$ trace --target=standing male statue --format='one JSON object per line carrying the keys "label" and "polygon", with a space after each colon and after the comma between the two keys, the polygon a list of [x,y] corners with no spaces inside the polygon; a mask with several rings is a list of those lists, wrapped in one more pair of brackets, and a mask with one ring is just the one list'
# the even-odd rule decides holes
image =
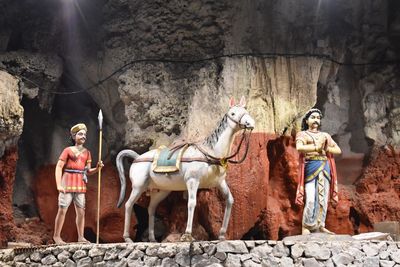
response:
{"label": "standing male statue", "polygon": [[55,171],[55,176],[58,192],[59,190],[58,205],[59,206],[57,215],[55,219],[55,226],[53,239],[56,244],[65,244],[60,235],[64,222],[67,209],[73,200],[76,213],[76,224],[78,236],[78,242],[89,242],[84,238],[85,210],[85,199],[87,176],[95,173],[105,165],[100,160],[95,168],[91,168],[91,164],[92,160],[90,151],[83,146],[86,140],[87,127],[84,123],[79,123],[71,128],[70,132],[74,145],[64,149],[59,158]]}
{"label": "standing male statue", "polygon": [[340,154],[341,150],[329,134],[320,131],[321,123],[322,113],[319,109],[313,108],[308,111],[304,116],[302,122],[302,131],[296,135],[296,148],[300,153],[299,162],[300,166],[299,175],[299,182],[296,195],[296,204],[300,205],[304,205],[304,191],[305,193],[305,204],[303,212],[302,229],[302,235],[312,232],[319,232],[335,234],[325,228],[325,222],[327,211],[329,197],[331,197],[334,205],[338,203],[336,166],[333,158],[333,154]]}

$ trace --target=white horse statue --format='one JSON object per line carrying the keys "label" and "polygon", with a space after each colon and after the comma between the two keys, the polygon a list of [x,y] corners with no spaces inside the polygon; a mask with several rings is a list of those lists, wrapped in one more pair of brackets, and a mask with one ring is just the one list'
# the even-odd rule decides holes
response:
{"label": "white horse statue", "polygon": [[219,239],[224,241],[228,225],[232,206],[234,200],[226,181],[226,161],[233,156],[228,157],[233,139],[235,133],[242,129],[248,129],[252,130],[255,126],[254,120],[245,108],[245,99],[243,96],[240,101],[239,105],[235,105],[233,97],[229,103],[230,107],[228,111],[221,120],[218,127],[202,142],[187,144],[189,145],[182,155],[181,165],[180,170],[174,173],[162,174],[153,172],[152,167],[152,162],[157,150],[152,150],[140,155],[132,150],[123,150],[117,155],[116,162],[121,184],[121,189],[119,199],[117,206],[120,207],[125,197],[126,185],[123,163],[123,157],[129,157],[135,159],[130,168],[129,174],[132,185],[132,190],[130,196],[125,205],[125,216],[124,231],[123,235],[125,242],[133,242],[129,236],[129,231],[133,206],[138,199],[145,190],[149,188],[150,194],[150,201],[148,209],[149,219],[149,241],[156,242],[154,231],[154,216],[157,205],[168,196],[171,191],[188,191],[188,209],[187,226],[184,234],[181,239],[183,241],[189,241],[193,240],[191,233],[197,192],[199,188],[207,188],[218,187],[222,193],[226,201],[225,211],[222,226],[219,233]]}

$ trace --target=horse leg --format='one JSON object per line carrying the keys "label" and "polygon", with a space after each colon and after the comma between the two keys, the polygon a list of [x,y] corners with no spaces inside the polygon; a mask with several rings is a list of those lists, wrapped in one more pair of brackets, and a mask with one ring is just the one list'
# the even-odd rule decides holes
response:
{"label": "horse leg", "polygon": [[125,242],[132,243],[134,242],[131,240],[129,232],[131,220],[133,206],[144,191],[146,187],[147,186],[143,185],[139,187],[132,185],[132,190],[130,196],[125,205],[125,215],[124,230],[123,237],[125,241]]}
{"label": "horse leg", "polygon": [[234,201],[233,197],[225,180],[224,178],[220,183],[218,188],[225,198],[226,204],[223,221],[221,229],[219,235],[219,240],[225,240],[225,236],[229,222],[231,211],[232,206],[234,202]]}
{"label": "horse leg", "polygon": [[199,184],[199,180],[195,178],[189,178],[186,182],[186,184],[188,192],[188,203],[187,205],[188,209],[187,226],[185,232],[185,233],[181,238],[182,241],[192,241],[193,237],[191,236],[192,230],[192,226],[194,214],[194,212],[196,204],[196,197]]}
{"label": "horse leg", "polygon": [[166,191],[160,190],[161,191],[152,192],[150,196],[150,201],[148,209],[149,221],[149,238],[150,242],[156,242],[155,236],[154,233],[154,219],[155,211],[159,203],[167,197],[170,193],[170,191]]}

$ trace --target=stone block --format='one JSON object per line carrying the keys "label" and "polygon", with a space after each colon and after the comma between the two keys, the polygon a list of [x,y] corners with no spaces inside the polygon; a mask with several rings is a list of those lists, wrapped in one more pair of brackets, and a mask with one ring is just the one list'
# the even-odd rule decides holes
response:
{"label": "stone block", "polygon": [[400,223],[397,221],[385,221],[381,222],[378,222],[373,225],[374,227],[374,231],[378,232],[389,233],[391,237],[394,241],[400,241]]}

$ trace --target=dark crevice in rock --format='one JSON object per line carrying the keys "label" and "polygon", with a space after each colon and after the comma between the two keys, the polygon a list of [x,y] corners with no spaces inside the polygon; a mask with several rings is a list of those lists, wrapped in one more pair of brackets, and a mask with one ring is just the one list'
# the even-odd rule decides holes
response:
{"label": "dark crevice in rock", "polygon": [[266,210],[262,211],[258,217],[258,219],[252,228],[250,228],[248,232],[243,235],[240,239],[243,240],[264,240],[268,239],[268,237],[267,230],[265,225],[265,221],[267,214]]}
{"label": "dark crevice in rock", "polygon": [[[136,242],[140,242],[144,240],[148,240],[148,219],[149,217],[147,208],[144,208],[139,205],[135,204],[134,206],[133,204],[133,210],[136,217],[137,223],[135,226],[136,230],[136,233],[134,241]],[[159,238],[159,235],[157,235],[156,238]],[[159,232],[155,231],[155,234]]]}
{"label": "dark crevice in rock", "polygon": [[[349,144],[353,152],[359,153],[370,154],[371,145],[367,141],[364,131],[365,123],[363,119],[360,119],[363,117],[362,114],[363,113],[361,103],[359,100],[361,97],[359,90],[350,90],[350,101],[348,119],[349,117],[348,127],[347,125],[346,131],[351,132],[351,137],[349,141]],[[351,76],[356,75],[355,71],[351,71]],[[356,84],[353,79],[353,88],[355,88]]]}
{"label": "dark crevice in rock", "polygon": [[327,101],[327,95],[328,95],[326,86],[318,82],[317,85],[317,101],[315,105],[315,107],[323,111],[324,102],[325,104]]}
{"label": "dark crevice in rock", "polygon": [[18,143],[19,157],[16,169],[16,177],[14,185],[13,198],[13,203],[21,210],[30,211],[25,215],[38,216],[38,212],[35,203],[32,187],[35,182],[33,179],[34,174],[40,166],[49,161],[49,152],[51,148],[51,141],[52,130],[54,127],[54,122],[50,114],[40,109],[37,98],[33,99],[28,99],[27,97],[23,97],[21,103],[24,108],[24,119],[25,121],[23,131]]}
{"label": "dark crevice in rock", "polygon": [[349,219],[352,223],[354,231],[354,234],[360,234],[360,228],[359,230],[360,224],[360,216],[359,214],[354,207],[351,207],[350,210],[349,215]]}
{"label": "dark crevice in rock", "polygon": [[20,49],[23,49],[23,44],[22,33],[17,31],[13,31],[11,35],[10,36],[7,46],[6,50],[7,52],[12,51],[16,51]]}
{"label": "dark crevice in rock", "polygon": [[279,226],[278,235],[278,240],[282,240],[283,238],[287,236],[287,232],[282,229],[284,228],[280,227]]}
{"label": "dark crevice in rock", "polygon": [[[84,235],[86,239],[92,243],[96,243],[97,239],[96,233],[90,228],[86,227],[84,229]],[[104,243],[104,242],[100,237],[99,239],[99,243]]]}
{"label": "dark crevice in rock", "polygon": [[264,226],[258,223],[259,224],[256,224],[246,233],[239,239],[243,240],[264,240],[268,239],[266,235],[266,231]]}
{"label": "dark crevice in rock", "polygon": [[5,186],[5,179],[0,172],[0,190],[3,190]]}

